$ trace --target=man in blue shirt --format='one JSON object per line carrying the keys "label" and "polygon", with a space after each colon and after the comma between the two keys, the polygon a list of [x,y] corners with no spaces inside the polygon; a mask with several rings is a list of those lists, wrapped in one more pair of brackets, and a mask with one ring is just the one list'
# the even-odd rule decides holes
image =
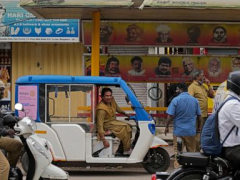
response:
{"label": "man in blue shirt", "polygon": [[[200,126],[199,127],[196,128],[196,119],[199,123],[198,122],[199,126],[201,121],[201,112],[199,104],[197,99],[190,95],[187,91],[187,85],[185,84],[177,84],[176,88],[176,92],[180,94],[179,95],[173,99],[168,107],[166,114],[167,113],[168,114],[167,121],[165,129],[165,136],[169,131],[168,127],[172,120],[173,122],[173,142],[174,146],[175,156],[176,158],[177,152],[177,137],[181,137],[185,146],[186,146],[186,150],[189,152],[195,152],[196,150],[196,141],[195,136],[197,132],[196,131],[200,132]],[[177,162],[175,160],[174,166]]]}

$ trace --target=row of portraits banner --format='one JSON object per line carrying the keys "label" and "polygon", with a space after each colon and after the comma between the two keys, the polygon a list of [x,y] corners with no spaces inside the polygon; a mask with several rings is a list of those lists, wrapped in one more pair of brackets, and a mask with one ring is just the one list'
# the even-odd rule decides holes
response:
{"label": "row of portraits banner", "polygon": [[[100,45],[128,45],[169,46],[211,47],[223,47],[227,46],[236,47],[240,45],[240,24],[225,24],[221,23],[219,24],[211,23],[213,24],[201,23],[177,23],[155,22],[120,22],[102,21],[100,25]],[[92,23],[89,21],[83,21],[83,42],[85,46],[91,45],[92,29]]]}
{"label": "row of portraits banner", "polygon": [[[240,70],[240,57],[230,56],[181,56],[167,55],[149,56],[141,55],[143,56],[135,55],[101,55],[100,58],[100,69],[99,76],[108,76],[121,77],[125,80],[129,82],[191,82],[193,79],[194,73],[197,70],[202,70],[207,78],[213,83],[220,83],[226,80],[229,72],[234,71]],[[91,56],[84,56],[85,60],[85,75],[91,75]]]}

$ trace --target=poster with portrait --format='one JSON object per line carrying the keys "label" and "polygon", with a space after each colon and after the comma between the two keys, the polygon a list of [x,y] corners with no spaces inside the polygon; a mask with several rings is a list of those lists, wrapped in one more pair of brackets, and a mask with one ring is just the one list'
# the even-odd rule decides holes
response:
{"label": "poster with portrait", "polygon": [[[138,55],[100,55],[100,76],[122,77],[125,80],[129,82],[191,82],[193,78],[194,72],[196,70],[202,70],[207,78],[213,83],[220,83],[224,81],[228,77],[229,72],[233,71],[240,70],[240,57],[230,56],[190,56],[158,55],[154,56]],[[91,60],[90,56],[85,56],[86,66],[86,74],[88,68],[91,64]]]}
{"label": "poster with portrait", "polygon": [[[100,28],[100,45],[144,45],[152,46],[150,45],[159,46],[170,46],[209,47],[222,47],[227,46],[236,47],[240,45],[240,30],[240,24],[236,24],[212,23],[189,23],[183,22],[179,23],[175,22],[171,23],[161,22],[123,22],[105,21],[101,21]],[[84,45],[91,45],[92,25],[91,21],[83,21],[83,39]]]}

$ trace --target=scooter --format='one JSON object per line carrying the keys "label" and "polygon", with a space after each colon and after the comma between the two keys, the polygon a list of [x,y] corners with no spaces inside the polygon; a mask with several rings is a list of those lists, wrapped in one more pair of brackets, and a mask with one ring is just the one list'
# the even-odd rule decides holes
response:
{"label": "scooter", "polygon": [[178,163],[183,166],[179,168],[174,171],[170,174],[166,172],[156,172],[158,173],[152,175],[152,180],[188,180],[192,179],[197,180],[236,180],[240,179],[240,171],[239,166],[237,169],[232,167],[229,161],[221,157],[211,157],[199,152],[181,152],[182,150],[182,142],[181,138],[178,138],[178,153],[177,157]]}
{"label": "scooter", "polygon": [[[51,144],[46,140],[41,138],[36,134],[34,132],[36,129],[36,123],[33,121],[28,117],[24,117],[24,118],[17,122],[15,126],[14,125],[14,129],[16,133],[20,138],[28,155],[29,161],[29,165],[26,180],[39,180],[39,179],[43,180],[58,179],[62,179],[67,180],[69,176],[68,173],[56,166],[51,163],[53,159],[54,152],[53,152]],[[19,111],[23,111],[24,113],[23,105],[19,103],[15,104],[15,109]]]}

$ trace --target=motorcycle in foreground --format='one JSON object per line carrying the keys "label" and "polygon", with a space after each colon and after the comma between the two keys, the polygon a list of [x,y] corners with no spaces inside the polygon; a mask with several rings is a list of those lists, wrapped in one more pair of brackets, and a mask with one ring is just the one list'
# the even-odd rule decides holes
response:
{"label": "motorcycle in foreground", "polygon": [[174,171],[170,174],[165,172],[156,172],[158,173],[152,175],[152,180],[207,180],[239,180],[240,178],[240,168],[236,169],[235,168],[231,166],[230,162],[225,159],[224,158],[215,156],[215,157],[211,156],[207,156],[202,153],[198,152],[181,152],[182,150],[182,142],[181,138],[178,138],[178,150],[179,152],[177,156],[178,162],[178,163],[183,166],[179,168]]}
{"label": "motorcycle in foreground", "polygon": [[[15,126],[14,125],[14,129],[16,133],[20,138],[28,155],[29,159],[29,165],[26,180],[40,180],[60,179],[68,180],[68,173],[64,171],[58,167],[52,164],[51,163],[53,159],[52,157],[54,153],[52,150],[52,147],[50,143],[46,140],[41,138],[36,134],[34,132],[36,128],[36,125],[34,121],[33,121],[28,117],[24,117],[24,118],[17,122]],[[14,106],[16,110],[23,111],[23,107],[22,104],[18,103]]]}

